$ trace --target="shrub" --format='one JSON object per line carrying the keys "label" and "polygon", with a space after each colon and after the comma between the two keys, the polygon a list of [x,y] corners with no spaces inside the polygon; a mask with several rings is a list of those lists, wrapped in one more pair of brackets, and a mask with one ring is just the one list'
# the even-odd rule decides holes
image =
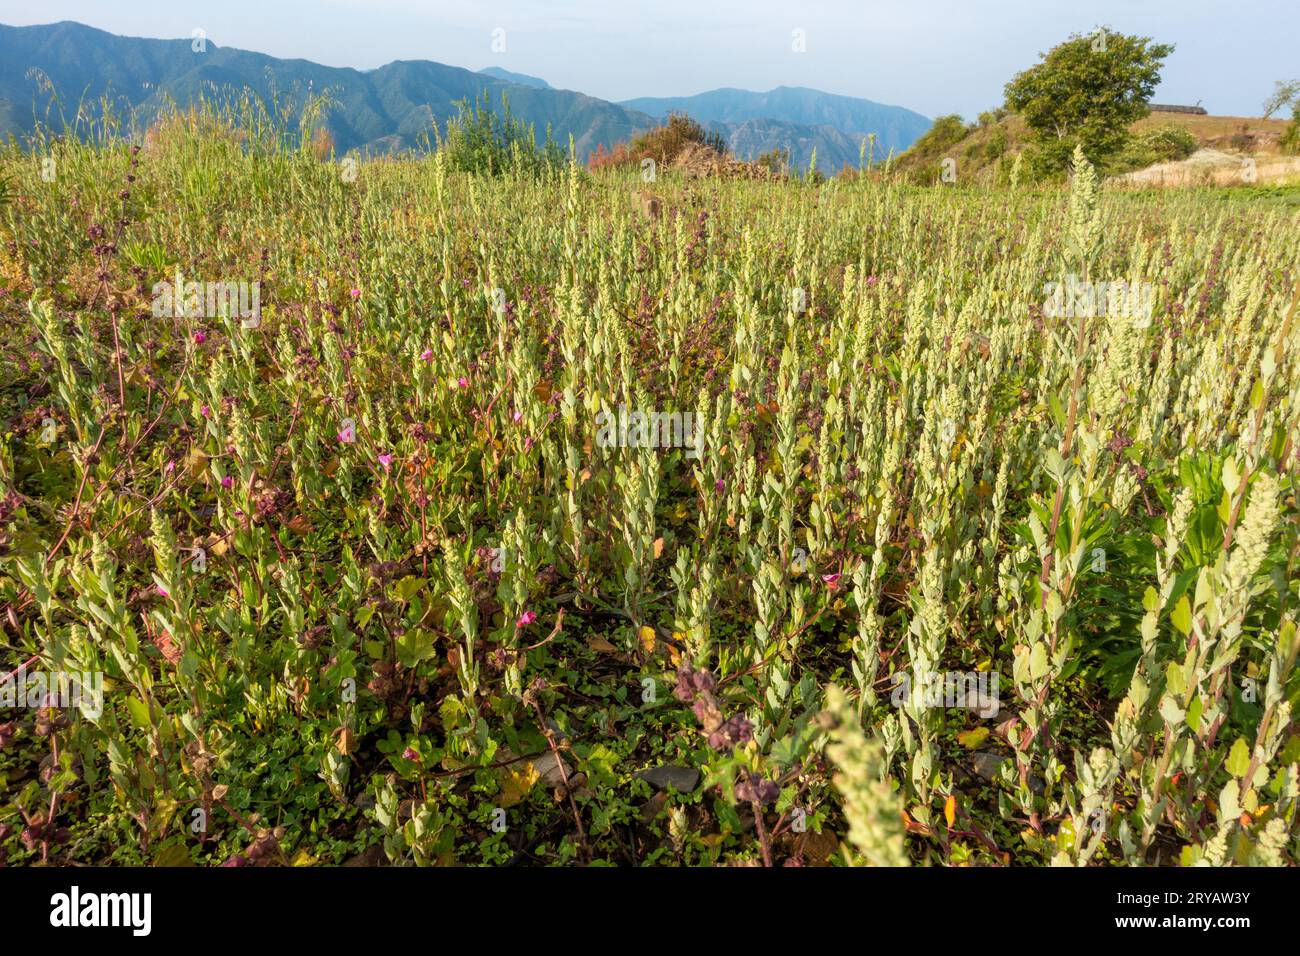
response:
{"label": "shrub", "polygon": [[588,167],[593,170],[615,168],[630,164],[634,160],[627,143],[618,143],[611,149],[607,149],[604,144],[599,144],[596,149],[588,158]]}
{"label": "shrub", "polygon": [[653,158],[660,166],[667,166],[691,143],[699,144],[724,155],[728,152],[726,142],[720,134],[708,131],[698,122],[684,113],[671,113],[664,125],[635,137],[630,144],[630,153],[638,160],[648,157]]}
{"label": "shrub", "polygon": [[791,153],[789,149],[775,148],[757,157],[756,164],[764,167],[776,175],[788,175],[791,167]]}
{"label": "shrub", "polygon": [[706,130],[700,123],[683,113],[670,113],[663,125],[637,135],[628,143],[620,143],[608,150],[601,144],[588,159],[588,167],[592,169],[616,168],[640,163],[647,158],[653,159],[658,167],[666,167],[692,145],[698,145],[724,156],[728,153],[726,141],[720,134]]}
{"label": "shrub", "polygon": [[1185,159],[1198,149],[1198,142],[1195,136],[1184,127],[1174,124],[1166,124],[1143,130],[1132,137],[1120,153],[1112,167],[1115,172],[1142,168],[1158,163]]}
{"label": "shrub", "polygon": [[507,94],[502,93],[502,107],[499,114],[492,109],[488,92],[484,91],[481,104],[460,103],[458,116],[449,121],[446,137],[439,142],[439,149],[446,154],[450,168],[460,171],[493,176],[509,171],[537,174],[562,168],[566,159],[564,151],[555,140],[548,124],[544,142],[540,147],[536,144],[533,126],[511,115]]}
{"label": "shrub", "polygon": [[1291,155],[1300,154],[1300,105],[1297,105],[1291,121],[1279,141],[1279,147],[1284,154]]}
{"label": "shrub", "polygon": [[937,118],[929,129],[913,144],[912,149],[920,153],[928,155],[941,153],[965,139],[971,131],[959,115],[953,114]]}

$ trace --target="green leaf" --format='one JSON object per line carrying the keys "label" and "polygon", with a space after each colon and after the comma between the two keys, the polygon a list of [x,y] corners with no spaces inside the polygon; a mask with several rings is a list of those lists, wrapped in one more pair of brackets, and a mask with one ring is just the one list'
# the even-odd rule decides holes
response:
{"label": "green leaf", "polygon": [[1050,665],[1049,664],[1046,645],[1039,640],[1034,646],[1031,652],[1029,666],[1031,680],[1038,680],[1048,673]]}
{"label": "green leaf", "polygon": [[1149,612],[1154,612],[1159,610],[1159,596],[1154,587],[1148,586],[1144,594],[1143,603],[1144,609]]}
{"label": "green leaf", "polygon": [[1053,623],[1059,619],[1064,613],[1064,609],[1061,598],[1057,592],[1054,590],[1047,595],[1046,608],[1049,622]]}
{"label": "green leaf", "polygon": [[431,658],[435,654],[432,634],[420,628],[411,628],[396,643],[397,660],[404,666],[410,668],[422,661]]}
{"label": "green leaf", "polygon": [[1221,479],[1224,490],[1231,494],[1235,494],[1240,482],[1240,474],[1237,468],[1235,460],[1230,457],[1224,461],[1221,472]]}
{"label": "green leaf", "polygon": [[1185,713],[1172,696],[1166,695],[1161,701],[1159,709],[1160,714],[1171,726],[1176,727],[1182,724],[1185,716]]}
{"label": "green leaf", "polygon": [[132,722],[141,729],[148,730],[152,725],[149,709],[145,702],[133,695],[127,697],[126,703]]}
{"label": "green leaf", "polygon": [[1239,816],[1241,811],[1239,800],[1240,796],[1240,790],[1237,782],[1234,778],[1228,782],[1220,792],[1219,820],[1225,820]]}
{"label": "green leaf", "polygon": [[1171,620],[1175,627],[1184,635],[1190,634],[1192,623],[1191,605],[1185,593],[1179,600],[1171,616]]}
{"label": "green leaf", "polygon": [[408,575],[394,585],[394,592],[398,601],[408,602],[416,594],[426,586],[427,581],[423,578]]}
{"label": "green leaf", "polygon": [[1235,777],[1243,777],[1249,768],[1250,758],[1250,749],[1244,738],[1238,738],[1233,745],[1225,765],[1227,770]]}
{"label": "green leaf", "polygon": [[180,842],[166,844],[156,852],[152,864],[159,867],[191,867],[195,865],[186,846]]}
{"label": "green leaf", "polygon": [[1195,597],[1195,607],[1200,608],[1205,606],[1214,596],[1214,589],[1208,573],[1201,573],[1198,578],[1196,586]]}
{"label": "green leaf", "polygon": [[1187,689],[1184,667],[1175,661],[1170,661],[1166,666],[1166,691],[1172,696],[1181,698]]}

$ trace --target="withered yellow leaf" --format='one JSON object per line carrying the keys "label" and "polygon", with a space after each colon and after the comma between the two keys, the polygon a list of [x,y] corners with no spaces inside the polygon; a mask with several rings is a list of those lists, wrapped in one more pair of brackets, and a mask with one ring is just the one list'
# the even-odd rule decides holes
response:
{"label": "withered yellow leaf", "polygon": [[520,802],[532,789],[540,778],[540,774],[531,762],[521,762],[516,765],[511,765],[503,769],[500,794],[497,801],[501,807],[507,808]]}
{"label": "withered yellow leaf", "polygon": [[656,636],[654,628],[647,626],[641,626],[639,633],[639,638],[642,648],[648,653],[653,653],[656,645]]}
{"label": "withered yellow leaf", "polygon": [[[669,659],[674,668],[681,664],[681,652],[674,643],[669,643],[667,647]],[[685,645],[686,641],[685,635],[680,632],[673,632],[672,636],[675,641]]]}
{"label": "withered yellow leaf", "polygon": [[598,635],[592,635],[588,637],[588,646],[594,650],[604,653],[617,653],[618,649],[614,645],[604,638]]}
{"label": "withered yellow leaf", "polygon": [[297,534],[302,535],[307,534],[314,528],[309,518],[303,515],[298,515],[286,522],[286,526]]}
{"label": "withered yellow leaf", "polygon": [[207,466],[208,457],[202,450],[195,448],[190,451],[186,458],[186,467],[191,477],[197,478],[202,475]]}
{"label": "withered yellow leaf", "polygon": [[664,537],[658,537],[653,544],[653,555],[654,559],[658,559],[661,556],[664,549]]}
{"label": "withered yellow leaf", "polygon": [[356,734],[348,727],[344,727],[340,729],[336,746],[340,754],[347,756],[356,751],[357,747]]}
{"label": "withered yellow leaf", "polygon": [[950,794],[945,801],[944,814],[947,824],[950,829],[954,826],[956,813],[956,806],[955,795]]}

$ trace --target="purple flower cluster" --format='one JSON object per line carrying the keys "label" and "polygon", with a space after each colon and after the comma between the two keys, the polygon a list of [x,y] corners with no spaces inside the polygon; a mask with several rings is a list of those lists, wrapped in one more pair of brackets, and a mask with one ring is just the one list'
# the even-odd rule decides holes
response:
{"label": "purple flower cluster", "polygon": [[675,697],[684,702],[694,701],[699,693],[711,693],[717,684],[709,671],[693,669],[688,663],[683,663],[677,671],[678,681],[674,691]]}
{"label": "purple flower cluster", "polygon": [[673,693],[680,701],[692,703],[693,712],[708,735],[708,745],[716,750],[724,751],[743,744],[753,739],[752,724],[740,714],[724,719],[720,704],[714,693],[716,682],[712,674],[702,669],[696,669],[684,661],[677,671],[678,681]]}
{"label": "purple flower cluster", "polygon": [[733,715],[720,727],[708,736],[708,746],[720,751],[744,744],[753,739],[752,724],[746,719],[739,715]]}
{"label": "purple flower cluster", "polygon": [[781,789],[778,783],[772,780],[767,780],[752,772],[743,777],[736,783],[735,792],[738,799],[762,805],[774,803],[779,798]]}

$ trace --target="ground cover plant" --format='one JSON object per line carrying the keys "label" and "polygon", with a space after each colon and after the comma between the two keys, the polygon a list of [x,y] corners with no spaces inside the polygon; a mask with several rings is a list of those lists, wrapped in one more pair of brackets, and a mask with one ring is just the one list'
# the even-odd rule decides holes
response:
{"label": "ground cover plant", "polygon": [[[440,153],[363,161],[322,157],[319,142],[216,112],[177,113],[143,140],[50,138],[0,151],[0,428],[0,668],[17,690],[0,712],[0,853],[10,863],[584,865],[1285,865],[1297,860],[1296,607],[1300,212],[1250,194],[1107,192],[1078,152],[1069,185],[1041,189],[917,187],[883,178],[690,179],[535,160],[523,148],[482,174]],[[78,693],[52,695],[59,675],[79,675]]]}

